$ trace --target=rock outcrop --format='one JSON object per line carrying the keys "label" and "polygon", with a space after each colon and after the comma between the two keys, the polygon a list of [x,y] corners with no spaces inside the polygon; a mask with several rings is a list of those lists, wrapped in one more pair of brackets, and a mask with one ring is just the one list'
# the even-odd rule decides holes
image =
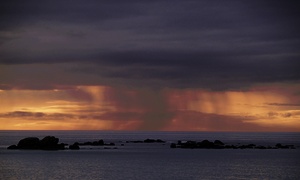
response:
{"label": "rock outcrop", "polygon": [[69,146],[69,149],[74,150],[79,150],[80,148],[78,144],[79,143],[74,143],[74,144]]}
{"label": "rock outcrop", "polygon": [[136,140],[126,141],[126,143],[164,143],[166,142],[160,139],[148,139],[150,138],[143,140]]}
{"label": "rock outcrop", "polygon": [[166,142],[160,139],[155,139],[157,140],[153,139],[146,139],[142,142],[147,143],[164,143]]}
{"label": "rock outcrop", "polygon": [[[230,145],[226,144],[219,140],[216,140],[212,142],[208,140],[198,141],[180,141],[180,140],[176,143],[171,143],[170,148],[196,149],[296,149],[295,145],[283,145],[279,143],[274,146],[265,146],[252,144],[242,145],[239,142],[238,145]],[[67,144],[61,143],[59,145],[59,139],[53,136],[47,136],[42,139],[35,137],[28,137],[20,140],[17,145],[12,145],[6,148],[11,150],[15,149],[19,149],[24,150],[22,149],[41,150],[64,150]],[[80,146],[104,146],[104,149],[118,149],[115,147],[115,143],[105,143],[101,138],[100,140],[91,142],[90,141],[82,143],[75,142],[67,148],[71,150],[76,150],[80,149]],[[166,142],[160,139],[146,139],[143,141],[126,141],[126,143],[163,143],[164,146]],[[121,146],[125,146],[122,143]]]}
{"label": "rock outcrop", "polygon": [[40,142],[39,138],[35,137],[26,137],[28,138],[21,139],[18,143],[17,145],[18,149],[40,149]]}
{"label": "rock outcrop", "polygon": [[242,145],[225,145],[222,141],[218,140],[216,140],[213,142],[206,140],[204,140],[200,142],[194,141],[184,141],[186,142],[178,141],[176,145],[176,143],[171,143],[170,148],[179,148],[198,149],[295,149],[295,146],[293,145],[283,145],[279,143],[272,147],[273,146],[264,146],[260,145],[258,146],[254,144]]}
{"label": "rock outcrop", "polygon": [[40,150],[61,150],[65,149],[65,144],[62,143],[58,145],[59,139],[53,136],[47,136],[40,140],[39,138],[35,137],[28,137],[20,140],[17,145],[12,145],[7,148],[8,149],[23,149]]}
{"label": "rock outcrop", "polygon": [[40,149],[47,150],[61,150],[65,149],[65,144],[61,143],[63,144],[58,144],[59,140],[59,139],[53,136],[48,136],[44,137],[41,141],[40,139]]}
{"label": "rock outcrop", "polygon": [[77,144],[81,146],[115,146],[115,144],[113,143],[104,143],[104,142],[101,138],[100,140],[91,142],[90,141],[82,143],[75,142],[77,143],[74,144]]}

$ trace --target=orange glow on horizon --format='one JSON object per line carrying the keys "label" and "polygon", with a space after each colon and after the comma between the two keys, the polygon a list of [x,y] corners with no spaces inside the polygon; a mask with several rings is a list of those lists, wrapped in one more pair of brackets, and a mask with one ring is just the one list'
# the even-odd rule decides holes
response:
{"label": "orange glow on horizon", "polygon": [[[277,129],[282,126],[299,131],[300,129],[300,113],[290,113],[286,106],[271,106],[272,102],[276,102],[279,104],[288,104],[290,99],[289,97],[284,94],[262,91],[234,92],[236,91],[216,92],[202,91],[192,90],[186,91],[174,91],[172,92],[169,100],[174,109],[178,109],[197,112],[224,116],[230,116],[241,119],[245,123],[256,124],[262,127],[276,127],[273,129]],[[179,120],[173,121],[175,127],[176,126],[182,127],[182,125],[178,125]],[[213,130],[201,125],[200,130]],[[240,128],[236,127],[232,123],[231,126],[232,130]],[[270,117],[270,112],[275,112],[276,116]],[[190,126],[197,129],[197,122]],[[291,116],[286,116],[283,114],[288,114]]]}
{"label": "orange glow on horizon", "polygon": [[237,91],[230,91],[216,92],[193,89],[180,90],[172,89],[165,89],[158,91],[143,89],[120,89],[116,91],[114,88],[102,86],[79,86],[74,88],[66,89],[44,90],[40,91],[32,90],[0,90],[0,129],[3,130],[141,130],[196,131],[300,131],[300,111],[299,106],[294,102],[298,102],[297,97],[290,95],[288,91],[269,91],[265,90]]}

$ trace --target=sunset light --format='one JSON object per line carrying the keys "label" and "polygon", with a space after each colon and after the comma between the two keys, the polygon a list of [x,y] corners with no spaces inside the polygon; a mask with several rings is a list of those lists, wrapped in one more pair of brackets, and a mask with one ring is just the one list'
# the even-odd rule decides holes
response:
{"label": "sunset light", "polygon": [[299,121],[300,103],[299,50],[298,32],[296,27],[298,10],[294,10],[295,5],[288,4],[259,2],[255,3],[245,2],[215,3],[190,1],[185,3],[177,1],[170,7],[167,2],[124,2],[115,3],[105,2],[76,3],[71,5],[66,2],[61,4],[53,3],[16,3],[4,2],[0,4],[3,9],[3,22],[0,33],[0,129],[5,130],[23,129],[106,130],[210,131],[300,131]]}
{"label": "sunset light", "polygon": [[145,180],[206,179],[300,179],[300,32],[300,1],[294,0],[154,0],[90,0],[86,1],[80,0],[1,0],[0,8],[0,179],[75,179],[93,180],[98,179],[112,180],[137,179]]}
{"label": "sunset light", "polygon": [[160,91],[141,88],[133,89],[124,88],[120,91],[111,87],[99,86],[79,86],[67,89],[35,91],[37,90],[3,90],[0,92],[1,102],[1,110],[0,114],[1,124],[1,129],[53,130],[57,129],[66,130],[142,130],[150,127],[154,130],[217,131],[234,131],[235,128],[245,131],[300,131],[300,111],[297,104],[293,104],[296,98],[289,94],[292,91],[298,89],[289,88],[277,90],[222,91],[212,91],[191,89],[183,90],[179,90],[167,88]]}

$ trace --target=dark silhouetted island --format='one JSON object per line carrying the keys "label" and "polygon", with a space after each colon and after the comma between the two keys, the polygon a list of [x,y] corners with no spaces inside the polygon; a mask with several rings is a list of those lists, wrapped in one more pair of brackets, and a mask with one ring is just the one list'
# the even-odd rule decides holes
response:
{"label": "dark silhouetted island", "polygon": [[125,142],[128,143],[164,143],[166,142],[160,139],[149,139],[149,138],[142,141],[142,140],[127,141]]}
{"label": "dark silhouetted island", "polygon": [[262,146],[260,145],[258,146],[254,144],[242,145],[225,145],[222,141],[218,140],[216,140],[213,142],[206,140],[204,140],[199,142],[195,141],[184,141],[186,142],[178,141],[176,145],[176,143],[173,143],[169,146],[172,148],[179,148],[198,149],[295,149],[295,146],[293,145],[282,145],[279,143],[274,146],[275,147],[269,146]]}
{"label": "dark silhouetted island", "polygon": [[65,150],[63,149],[79,150],[80,148],[80,146],[115,146],[115,144],[113,143],[103,143],[105,142],[101,139],[97,141],[80,143],[76,142],[67,148],[65,147],[69,144],[61,143],[59,145],[59,138],[57,138],[53,136],[47,136],[40,140],[39,138],[35,137],[28,137],[20,140],[17,145],[12,145],[6,148],[8,149],[12,149],[29,150]]}
{"label": "dark silhouetted island", "polygon": [[[59,139],[53,136],[47,136],[42,139],[35,137],[28,137],[20,140],[17,145],[11,145],[6,149],[17,149],[24,150],[22,149],[33,150],[62,150],[67,149],[74,150],[79,150],[81,146],[105,146],[104,149],[117,149],[117,147],[110,148],[106,146],[115,146],[115,143],[106,143],[101,139],[97,141],[90,142],[90,141],[82,143],[76,142],[74,144],[70,145],[66,148],[67,144],[63,143],[59,143]],[[220,140],[216,140],[212,142],[208,140],[198,141],[200,142],[194,141],[180,141],[180,140],[176,143],[171,143],[170,148],[196,149],[295,149],[295,145],[283,145],[279,143],[274,146],[264,146],[252,144],[244,145],[227,145]],[[165,143],[165,141],[158,139],[146,139],[143,141],[126,141],[126,143]],[[122,143],[121,146],[125,146]]]}
{"label": "dark silhouetted island", "polygon": [[20,140],[17,145],[12,145],[7,148],[8,149],[22,149],[41,150],[64,150],[66,144],[62,143],[58,144],[59,140],[59,139],[53,136],[47,136],[40,140],[39,138],[35,137],[28,137]]}

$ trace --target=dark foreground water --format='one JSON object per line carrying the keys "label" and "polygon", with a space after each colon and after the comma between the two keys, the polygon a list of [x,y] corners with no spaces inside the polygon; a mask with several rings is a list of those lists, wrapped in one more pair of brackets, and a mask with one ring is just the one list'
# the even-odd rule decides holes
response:
{"label": "dark foreground water", "polygon": [[[0,131],[0,179],[117,179],[300,179],[300,133],[210,133],[188,132],[146,132],[80,131]],[[106,149],[103,147],[89,147],[85,146],[78,150],[45,151],[35,150],[6,150],[7,145],[17,144],[19,140],[25,137],[32,136],[42,138],[47,135],[53,135],[60,138],[60,142],[69,143],[91,141],[102,139],[108,143],[115,142],[117,149]],[[295,144],[297,149],[272,149],[268,150],[252,149],[214,149],[210,150],[206,149],[170,149],[170,143],[180,140],[195,140],[200,141],[206,139],[212,141],[216,139],[222,140],[225,144],[235,144],[239,143],[243,144],[254,143],[258,145],[269,145],[273,146],[277,143],[288,144]],[[156,143],[152,144],[138,143],[127,143],[124,141],[137,140],[143,140],[149,138],[166,140],[166,143]]]}

